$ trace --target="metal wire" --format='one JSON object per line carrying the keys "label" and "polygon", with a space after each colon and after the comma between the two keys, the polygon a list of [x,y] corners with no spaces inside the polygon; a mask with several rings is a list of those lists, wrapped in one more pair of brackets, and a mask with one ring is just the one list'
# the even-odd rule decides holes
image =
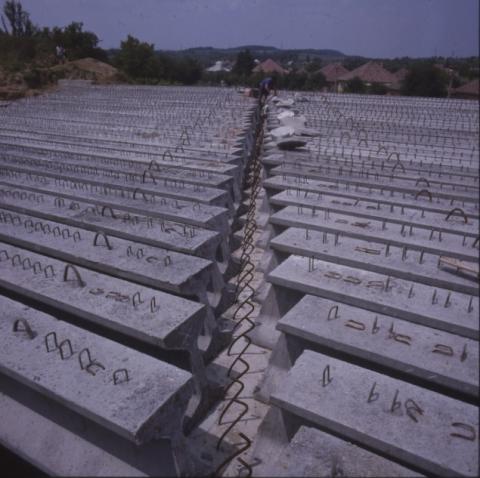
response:
{"label": "metal wire", "polygon": [[[245,231],[241,246],[242,252],[240,259],[240,272],[238,276],[235,293],[235,297],[238,304],[233,317],[235,322],[232,341],[228,349],[227,354],[235,357],[228,370],[227,376],[232,380],[225,390],[225,397],[235,384],[239,390],[229,399],[218,420],[219,425],[224,424],[223,419],[229,409],[235,404],[241,407],[241,411],[222,434],[217,443],[217,451],[225,438],[233,431],[236,426],[249,411],[249,404],[239,397],[245,387],[242,378],[250,369],[250,365],[243,356],[252,342],[248,334],[256,327],[250,315],[254,311],[253,298],[255,291],[251,285],[254,275],[255,267],[251,255],[254,250],[254,235],[258,226],[255,218],[256,212],[256,201],[261,185],[261,164],[259,158],[263,142],[264,118],[260,116],[256,133],[256,143],[250,165],[246,189],[250,188],[250,200],[246,216]],[[235,459],[247,470],[247,477],[252,476],[252,466],[239,456],[251,447],[252,440],[242,432],[237,434],[244,442],[240,448],[226,458],[215,470],[215,475],[220,475],[227,465]],[[236,344],[242,340],[246,343],[238,354],[232,352]],[[234,368],[239,363],[243,364],[243,369],[240,373]],[[235,335],[238,330],[242,331]]]}

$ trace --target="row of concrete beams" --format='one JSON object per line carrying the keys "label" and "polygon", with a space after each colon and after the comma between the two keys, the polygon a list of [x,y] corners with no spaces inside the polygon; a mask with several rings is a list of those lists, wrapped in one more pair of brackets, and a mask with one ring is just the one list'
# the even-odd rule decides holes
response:
{"label": "row of concrete beams", "polygon": [[[109,137],[105,140],[106,132],[100,139],[93,135],[87,136],[76,128],[61,134],[61,130],[55,129],[56,133],[50,133],[51,129],[47,129],[48,134],[40,134],[38,129],[44,124],[39,122],[38,127],[35,123],[28,128],[23,127],[23,134],[21,129],[18,140],[15,144],[20,144],[40,147],[46,143],[51,149],[84,152],[124,157],[128,157],[136,154],[157,157],[166,152],[174,153],[184,158],[195,158],[205,160],[213,160],[223,163],[238,162],[238,156],[241,146],[237,141],[238,131],[234,130],[235,135],[234,139],[229,132],[223,134],[228,140],[228,149],[223,142],[219,150],[212,149],[212,144],[210,140],[208,150],[196,148],[186,144],[181,140],[173,143],[157,144],[153,145],[126,139],[121,135],[115,140]],[[2,137],[6,143],[11,138],[17,128],[22,128],[21,126],[11,125],[8,130],[7,125]],[[240,133],[245,129],[241,128]]]}
{"label": "row of concrete beams", "polygon": [[110,236],[102,232],[93,232],[83,228],[68,226],[58,222],[43,220],[29,214],[15,214],[8,210],[0,208],[0,237],[2,241],[46,255],[59,258],[65,261],[145,285],[156,289],[168,291],[179,295],[193,297],[202,303],[209,304],[207,290],[215,295],[223,293],[224,282],[213,262],[202,258],[161,248],[144,245],[134,241]]}
{"label": "row of concrete beams", "polygon": [[291,255],[269,274],[269,280],[282,287],[297,290],[302,293],[313,293],[325,298],[342,301],[347,304],[355,305],[376,312],[389,314],[403,319],[453,333],[464,337],[479,340],[478,318],[479,310],[479,300],[478,296],[448,290],[372,272],[310,258]]}
{"label": "row of concrete beams", "polygon": [[[182,118],[188,120],[193,124],[188,131],[183,127],[177,139],[184,144],[190,142],[189,137],[203,128],[201,135],[204,136],[208,133],[203,126],[197,123],[202,119],[194,117],[193,109],[194,101],[189,105],[188,109],[179,110],[170,121],[162,122],[160,118],[156,118],[156,112],[148,96],[138,100],[132,107],[132,111],[137,113],[130,117],[124,113],[120,114],[116,112],[111,118],[102,118],[101,124],[95,125],[96,137],[101,140],[101,130],[106,126],[111,125],[117,128],[123,124],[130,126],[141,126],[143,130],[141,136],[137,138],[139,143],[145,143],[153,137],[148,130],[152,128],[147,124],[152,121],[153,133],[163,125],[162,129],[168,129],[169,125],[174,126]],[[81,125],[82,110],[86,113],[84,124],[88,126],[94,116],[95,100],[87,93],[76,100],[70,102],[70,105],[57,105],[51,98],[43,101],[47,116],[41,118],[44,124],[49,121],[49,114],[54,116],[56,110],[61,116],[59,120],[63,121],[63,127],[70,125],[72,133],[76,133]],[[218,137],[223,143],[226,128],[231,130],[233,126],[243,128],[248,124],[248,117],[251,113],[254,102],[241,99],[231,90],[228,94],[231,99],[236,99],[227,107],[228,102],[224,102],[224,110],[219,116],[213,108],[207,116],[203,119],[208,121],[207,130],[211,129],[212,117],[217,116],[217,127],[221,127],[219,134],[212,131],[213,135]],[[22,109],[17,122],[28,121],[28,112]],[[35,104],[37,122],[42,109],[41,102]],[[218,90],[211,93],[213,103],[218,106]],[[15,111],[10,111],[9,117],[11,122],[15,117]],[[112,103],[118,104],[118,93],[112,99]],[[232,112],[230,120],[226,119],[226,114],[229,110]],[[224,145],[220,145],[219,151],[225,149]],[[121,107],[127,109],[126,104]],[[85,108],[79,105],[88,105]],[[127,135],[123,134],[124,141]],[[72,111],[67,111],[69,106]],[[209,143],[209,149],[213,149]],[[6,125],[9,122],[7,117]]]}
{"label": "row of concrete beams", "polygon": [[[285,335],[276,347],[277,369],[282,369],[278,357],[288,357],[293,363],[305,349],[320,351],[325,350],[337,357],[385,373],[414,382],[428,388],[440,390],[447,394],[475,403],[479,397],[478,371],[479,349],[478,341],[428,327],[383,313],[373,312],[359,307],[309,294],[304,297],[279,320],[277,328]],[[283,367],[283,374],[267,374],[265,394],[280,384],[287,370]]]}
{"label": "row of concrete beams", "polygon": [[[146,149],[148,145],[162,146],[181,145],[191,151],[214,151],[225,154],[235,142],[236,134],[248,127],[248,121],[244,121],[240,124],[222,121],[218,126],[219,131],[211,135],[204,125],[178,127],[174,129],[163,128],[157,124],[156,126],[144,126],[132,135],[127,127],[116,127],[112,133],[111,128],[104,126],[110,119],[106,117],[104,120],[83,122],[78,119],[72,121],[79,130],[80,136],[72,140],[73,144],[78,143],[83,137],[91,140],[97,137],[101,146],[107,147],[107,141],[114,147],[120,147],[121,143],[128,144],[132,147],[142,147]],[[64,121],[64,119],[45,117],[40,119],[37,115],[28,125],[27,130],[22,121],[18,127],[28,134],[34,128],[38,138],[39,133],[34,126],[42,119],[43,128],[55,125],[52,123]],[[55,135],[58,143],[74,134],[74,127],[66,128],[64,123]],[[93,125],[97,127],[93,132],[91,129]],[[18,126],[11,122],[11,127]],[[54,136],[53,132],[47,135]],[[124,133],[123,138],[119,133]],[[116,141],[112,145],[114,137]]]}
{"label": "row of concrete beams", "polygon": [[[156,428],[181,425],[180,430],[190,430],[210,402],[211,385],[207,382],[199,349],[218,348],[211,333],[219,324],[205,324],[228,298],[224,277],[229,259],[229,238],[233,214],[238,204],[244,165],[252,149],[255,118],[252,100],[237,100],[241,113],[222,123],[221,118],[212,119],[209,113],[196,127],[204,139],[219,143],[218,152],[206,147],[196,135],[171,125],[176,148],[167,151],[150,138],[136,135],[126,155],[122,150],[129,140],[114,134],[129,128],[142,130],[143,108],[129,115],[117,115],[121,119],[107,126],[106,135],[94,133],[94,105],[84,107],[82,115],[75,115],[75,109],[54,100],[54,94],[46,102],[45,112],[57,107],[67,115],[63,125],[57,121],[30,121],[37,104],[29,101],[17,106],[15,121],[9,123],[12,131],[18,125],[22,132],[15,139],[11,133],[1,135],[6,150],[2,156],[4,182],[1,187],[0,235],[5,242],[1,243],[2,290],[52,312],[70,322],[145,351],[188,369],[193,376],[195,392],[187,410],[182,406],[172,421],[167,414],[158,414]],[[120,438],[99,439],[105,432],[96,428],[85,441],[82,429],[72,425],[78,418],[47,404],[57,423],[45,423],[48,414],[37,413],[30,400],[28,408],[11,398],[24,386],[16,379],[7,383],[2,379],[2,391],[15,390],[11,395],[2,393],[0,399],[9,411],[22,411],[36,427],[36,438],[51,443],[52,432],[83,455],[95,456],[105,466],[106,474],[119,469],[121,474],[147,473],[155,475],[190,474],[194,472],[187,461],[188,450],[178,443],[161,447],[155,434],[155,441],[143,444],[143,449],[122,446]],[[30,441],[16,451],[47,471],[82,471],[78,461],[61,459],[39,457]],[[73,118],[83,118],[90,137],[77,141],[73,136],[79,124]],[[1,442],[9,446],[22,434],[9,428]],[[172,121],[193,114],[186,104],[180,110],[174,107]],[[215,197],[227,197],[230,210],[214,206]],[[135,183],[141,176],[147,189],[131,189],[125,180]],[[43,127],[56,126],[66,134],[43,134]],[[90,102],[88,88],[79,95],[77,104]],[[189,354],[190,366],[175,352],[182,350]],[[124,200],[136,202],[138,207],[125,209]],[[110,206],[96,201],[107,193]],[[123,98],[122,89],[108,99]],[[71,343],[62,341],[61,355]],[[161,173],[177,183],[167,183]],[[103,181],[98,184],[98,175],[104,173]],[[190,389],[182,403],[193,395]],[[95,138],[99,139],[99,149],[95,149]],[[194,213],[186,213],[187,205]],[[178,295],[198,300],[187,300]]]}
{"label": "row of concrete beams", "polygon": [[[0,407],[2,411],[2,425],[0,429],[0,443],[37,466],[46,473],[55,475],[106,474],[144,475],[152,466],[158,476],[186,473],[182,457],[178,455],[183,439],[182,424],[193,387],[190,373],[171,365],[1,296],[2,320],[0,324]],[[152,440],[155,448],[156,467],[151,452]]]}
{"label": "row of concrete beams", "polygon": [[[135,351],[119,344],[29,308],[0,296],[3,318],[0,324],[0,365],[2,372],[55,400],[136,443],[143,443],[157,433],[152,423],[163,406],[172,407],[172,399],[191,379],[191,374],[171,365]],[[129,403],[134,396],[138,406]]]}
{"label": "row of concrete beams", "polygon": [[380,177],[397,177],[403,179],[413,179],[417,182],[440,183],[446,179],[455,181],[460,187],[462,184],[479,185],[475,170],[466,166],[445,165],[445,163],[424,163],[413,158],[401,160],[399,154],[367,150],[365,155],[360,149],[341,147],[338,152],[334,147],[331,151],[327,148],[320,152],[299,153],[292,164],[290,157],[275,153],[264,158],[264,164],[269,167],[284,164],[300,169],[308,167],[315,171],[315,166],[320,171],[322,166],[327,172],[336,171],[340,173],[346,170],[357,174],[362,171],[365,177],[368,171],[371,176],[376,174]]}
{"label": "row of concrete beams", "polygon": [[[283,384],[271,395],[271,403],[290,413],[297,415],[327,431],[426,474],[449,477],[453,475],[466,476],[476,476],[478,472],[478,441],[469,439],[472,430],[478,430],[478,408],[412,384],[312,351],[306,351],[297,359]],[[311,380],[313,370],[315,379]]]}
{"label": "row of concrete beams", "polygon": [[[264,164],[270,177],[264,181],[266,200],[262,210],[270,215],[267,230],[262,241],[271,247],[262,263],[268,284],[257,292],[263,303],[253,341],[272,345],[272,336],[278,337],[258,398],[270,401],[271,409],[259,432],[254,459],[269,455],[273,459],[259,468],[260,476],[270,476],[280,470],[293,469],[281,460],[295,450],[302,457],[294,463],[306,472],[330,463],[330,473],[354,469],[355,476],[370,476],[380,457],[364,455],[357,466],[339,452],[358,444],[363,453],[375,453],[394,461],[382,464],[396,476],[423,474],[475,476],[478,472],[478,409],[474,406],[479,398],[478,255],[478,150],[472,149],[472,168],[437,154],[437,164],[424,163],[422,158],[409,157],[409,161],[386,157],[383,146],[368,140],[363,150],[338,146],[322,154],[314,137],[302,151],[278,153],[268,141]],[[329,455],[298,448],[307,438],[330,444],[337,437]],[[472,186],[471,197],[454,189],[446,193],[437,185],[456,182],[461,189],[467,184]],[[300,113],[309,108],[324,108],[320,102],[295,103]],[[421,179],[418,189],[406,192],[404,187]],[[361,181],[336,179],[356,174]],[[345,119],[332,115],[339,128]],[[320,129],[319,134],[327,134],[330,129]],[[381,411],[370,408],[380,403]],[[306,126],[312,128],[308,114]],[[270,127],[279,125],[274,119]]]}
{"label": "row of concrete beams", "polygon": [[462,181],[459,185],[449,180],[436,181],[418,177],[404,178],[393,175],[382,174],[378,171],[373,171],[366,169],[355,171],[349,168],[321,166],[317,168],[310,166],[305,167],[289,165],[275,167],[273,174],[297,177],[306,182],[310,179],[319,180],[344,186],[348,184],[352,187],[370,187],[388,192],[392,191],[414,197],[423,190],[428,191],[430,198],[439,198],[473,203],[477,202],[479,189],[478,184],[466,184]]}
{"label": "row of concrete beams", "polygon": [[[471,162],[473,156],[478,156],[478,117],[474,108],[464,110],[456,116],[465,119],[469,113],[474,124],[472,130],[468,132],[456,131],[454,127],[445,123],[445,112],[442,112],[442,122],[443,130],[439,130],[437,125],[430,124],[426,129],[425,125],[412,125],[413,118],[406,122],[404,117],[397,118],[389,111],[386,121],[370,124],[365,116],[357,116],[357,109],[353,112],[347,111],[340,112],[330,97],[326,102],[320,103],[310,96],[308,103],[302,104],[302,111],[310,126],[319,130],[326,139],[326,145],[338,145],[351,144],[351,139],[360,150],[363,145],[368,146],[369,142],[375,142],[379,148],[400,153],[403,157],[405,153],[411,151],[415,158],[424,155],[424,160],[434,160],[438,153],[445,158],[447,153],[452,159],[458,153],[460,161],[464,156]],[[356,132],[350,131],[354,125],[358,128]],[[276,120],[270,117],[271,124],[276,124]],[[318,144],[325,144],[321,137]],[[360,111],[364,111],[366,106],[362,105]]]}
{"label": "row of concrete beams", "polygon": [[310,212],[313,217],[326,211],[361,218],[378,220],[408,226],[415,228],[436,229],[448,233],[463,235],[466,239],[478,237],[479,221],[474,217],[468,217],[462,208],[451,208],[450,212],[446,214],[435,211],[428,211],[411,208],[402,204],[381,204],[379,200],[376,205],[369,201],[358,199],[354,201],[342,200],[332,194],[309,194],[308,191],[298,195],[291,191],[285,191],[271,197],[270,202],[276,209],[287,206],[298,206],[301,214]]}
{"label": "row of concrete beams", "polygon": [[72,170],[77,172],[88,171],[98,171],[102,174],[120,178],[125,177],[134,179],[139,176],[140,181],[159,181],[168,184],[180,186],[188,184],[201,188],[206,186],[226,190],[231,198],[232,202],[237,202],[241,199],[238,185],[241,181],[241,167],[231,164],[224,165],[218,162],[211,162],[181,158],[171,152],[141,161],[139,157],[135,154],[135,160],[66,151],[53,151],[46,147],[25,147],[10,143],[6,145],[0,139],[0,144],[4,145],[5,149],[0,155],[3,161],[13,164],[22,164],[35,165],[41,162],[48,167],[56,165],[64,170]]}
{"label": "row of concrete beams", "polygon": [[41,302],[79,318],[83,321],[91,322],[160,347],[193,348],[195,334],[186,334],[189,328],[201,328],[206,307],[201,304],[141,285],[95,272],[85,268],[4,243],[0,243],[1,258],[0,267],[2,271],[0,283],[4,288],[21,295]]}
{"label": "row of concrete beams", "polygon": [[148,215],[160,219],[180,222],[193,227],[199,227],[216,231],[224,236],[228,236],[228,211],[221,207],[205,205],[193,200],[181,200],[165,198],[151,193],[147,193],[138,188],[124,188],[120,186],[105,184],[101,182],[88,182],[71,179],[66,175],[59,178],[51,178],[35,171],[22,172],[0,167],[0,181],[4,186],[19,187],[40,194],[45,193],[71,200],[89,201],[102,207],[111,208],[117,208],[135,214],[144,214],[148,209]]}
{"label": "row of concrete beams", "polygon": [[37,159],[34,164],[19,164],[22,160],[16,160],[16,164],[6,164],[5,158],[0,158],[0,168],[27,174],[40,174],[44,177],[62,180],[66,179],[91,184],[117,186],[127,191],[138,191],[138,194],[154,195],[162,198],[190,200],[194,197],[198,203],[226,208],[233,214],[233,204],[227,192],[221,189],[206,186],[194,185],[178,181],[162,181],[147,171],[142,174],[123,173],[112,170],[102,171],[95,168],[85,168],[81,170],[77,167],[56,163],[45,164]]}
{"label": "row of concrete beams", "polygon": [[[135,242],[198,256],[213,261],[217,258],[221,258],[225,250],[218,233],[206,229],[189,226],[185,224],[151,217],[146,210],[139,214],[131,214],[116,208],[101,207],[92,202],[75,200],[70,201],[53,194],[36,193],[24,188],[12,186],[0,185],[0,196],[2,203],[2,207],[17,213],[23,213],[96,232],[101,232]],[[226,267],[227,257],[223,255],[223,262]]]}
{"label": "row of concrete beams", "polygon": [[384,188],[378,188],[374,185],[369,187],[355,186],[348,184],[334,184],[327,182],[286,175],[279,175],[268,178],[263,182],[268,192],[286,190],[287,194],[298,197],[313,197],[321,201],[324,195],[334,201],[340,201],[351,200],[353,205],[357,200],[368,204],[369,209],[373,208],[391,207],[400,209],[405,208],[427,212],[444,213],[446,218],[447,214],[456,207],[460,207],[468,219],[473,218],[478,219],[479,215],[478,202],[469,203],[453,198],[443,198],[437,197],[434,201],[432,196],[425,192],[421,194],[409,195],[396,193],[391,190],[387,192]]}

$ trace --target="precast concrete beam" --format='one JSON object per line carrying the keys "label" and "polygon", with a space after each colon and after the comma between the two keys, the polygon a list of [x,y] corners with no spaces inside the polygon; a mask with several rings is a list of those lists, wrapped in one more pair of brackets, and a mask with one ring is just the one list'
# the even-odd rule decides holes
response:
{"label": "precast concrete beam", "polygon": [[193,185],[177,180],[158,180],[151,174],[113,172],[111,171],[106,173],[92,168],[88,171],[80,171],[79,167],[69,168],[62,164],[48,169],[41,167],[43,165],[29,166],[20,166],[2,163],[0,168],[25,174],[26,176],[33,175],[49,179],[49,184],[53,180],[67,180],[90,185],[117,187],[124,191],[135,192],[139,195],[155,196],[160,201],[168,199],[189,200],[194,197],[199,203],[226,208],[233,212],[233,203],[226,191],[201,185]]}
{"label": "precast concrete beam", "polygon": [[[166,148],[163,153],[159,153],[157,148],[151,151],[145,151],[118,149],[115,155],[102,154],[102,149],[98,138],[93,139],[91,146],[83,144],[67,149],[52,148],[51,141],[46,141],[44,145],[32,144],[20,144],[13,138],[6,138],[0,132],[0,144],[4,146],[5,155],[22,155],[27,158],[32,157],[63,161],[68,159],[79,164],[91,164],[118,167],[122,169],[140,170],[151,169],[161,172],[189,173],[195,177],[198,170],[205,172],[205,180],[212,181],[212,186],[216,185],[215,181],[220,181],[224,180],[223,176],[236,176],[237,166],[226,163],[214,153],[210,154],[214,159],[197,158],[182,153],[174,148]],[[70,141],[65,144],[71,145]]]}
{"label": "precast concrete beam", "polygon": [[268,280],[275,285],[293,289],[303,293],[315,295],[372,311],[392,316],[475,340],[479,340],[479,296],[473,296],[408,281],[380,274],[331,263],[307,257],[301,257],[292,255],[269,273]]}
{"label": "precast concrete beam", "polygon": [[96,184],[91,184],[65,179],[49,179],[41,175],[35,175],[13,172],[14,176],[4,169],[0,169],[1,185],[13,187],[21,187],[27,190],[38,193],[54,194],[65,199],[89,201],[100,206],[112,207],[136,214],[144,214],[147,209],[150,216],[170,220],[182,222],[193,226],[216,230],[225,235],[228,229],[228,215],[226,209],[207,205],[192,201],[181,201],[174,199],[159,198],[152,194],[143,192],[139,189],[135,190],[126,190],[120,187]]}
{"label": "precast concrete beam", "polygon": [[306,194],[314,197],[323,196],[327,199],[337,200],[362,201],[376,207],[382,207],[407,208],[433,212],[445,215],[456,207],[460,207],[466,215],[468,220],[472,219],[479,220],[479,207],[478,203],[471,204],[460,201],[437,198],[432,197],[430,202],[428,194],[419,195],[416,200],[414,195],[408,197],[398,194],[384,194],[385,190],[374,187],[370,188],[352,187],[348,184],[342,185],[330,184],[320,181],[305,180],[286,175],[277,175],[268,178],[263,183],[264,187],[271,196],[274,192],[286,190],[290,191],[290,195],[300,198]]}
{"label": "precast concrete beam", "polygon": [[[298,153],[292,158],[288,155],[283,155],[276,153],[270,154],[262,159],[262,162],[271,166],[279,166],[286,162],[302,162],[308,165],[314,163],[320,163],[334,164],[340,166],[351,166],[351,155],[355,154],[358,155],[364,152],[368,157],[364,160],[366,166],[382,167],[383,163],[383,171],[391,173],[398,169],[407,171],[409,173],[415,173],[416,178],[421,177],[435,177],[439,179],[443,177],[451,177],[463,178],[475,182],[476,170],[467,166],[446,165],[441,163],[437,164],[431,162],[421,163],[413,159],[407,160],[405,154],[398,150],[390,153],[385,153],[380,147],[380,152],[369,149],[363,149],[360,147],[352,149],[345,148],[345,152],[343,157],[337,157],[333,155],[322,153],[321,148],[316,148],[313,144],[313,148],[306,153]],[[388,160],[388,156],[392,153],[393,160]],[[400,159],[396,160],[396,153],[398,153]]]}
{"label": "precast concrete beam", "polygon": [[[280,166],[282,171],[295,170],[300,174],[304,174],[308,176],[312,173],[322,173],[326,172],[328,176],[348,177],[355,178],[368,178],[372,176],[382,183],[387,180],[400,185],[406,185],[410,183],[425,185],[433,190],[446,188],[447,190],[472,191],[478,190],[478,179],[475,174],[469,175],[453,173],[447,168],[433,176],[431,171],[423,172],[420,176],[418,171],[411,171],[407,162],[396,159],[390,160],[390,168],[386,158],[377,162],[361,155],[361,150],[355,150],[356,157],[345,158],[345,156],[319,158],[310,156],[305,162],[304,157],[297,157],[297,155],[286,155]],[[279,169],[273,169],[274,174]],[[272,167],[272,162],[268,161]]]}
{"label": "precast concrete beam", "polygon": [[339,438],[311,427],[301,426],[290,442],[282,451],[278,459],[273,462],[263,463],[256,468],[256,477],[280,477],[289,478],[293,476],[312,477],[329,477],[337,475],[373,478],[381,476],[400,477],[411,478],[425,476],[421,474]]}
{"label": "precast concrete beam", "polygon": [[390,222],[386,220],[359,220],[352,216],[336,213],[332,213],[328,210],[319,213],[314,210],[300,207],[288,206],[270,217],[270,224],[284,228],[295,227],[319,231],[332,234],[340,237],[345,236],[365,241],[371,241],[397,247],[439,255],[444,255],[467,261],[478,261],[478,241],[472,237],[466,238],[462,235],[442,232],[435,228],[427,229]]}
{"label": "precast concrete beam", "polygon": [[99,206],[89,202],[77,201],[69,201],[52,194],[30,192],[28,189],[4,186],[0,186],[0,196],[3,208],[13,211],[37,216],[46,219],[95,231],[99,231],[143,243],[200,256],[212,260],[219,255],[218,250],[227,246],[222,243],[220,233],[176,222],[155,218],[148,217],[148,210],[139,215],[127,213],[113,208]]}
{"label": "precast concrete beam", "polygon": [[342,438],[363,446],[397,462],[430,475],[441,476],[478,476],[478,408],[448,397],[333,358],[306,350],[297,360],[281,387],[271,397],[271,404]]}
{"label": "precast concrete beam", "polygon": [[[411,181],[402,180],[393,178],[384,178],[382,179],[374,174],[356,175],[345,174],[339,175],[337,170],[331,173],[313,172],[310,170],[303,172],[296,168],[287,166],[283,167],[278,167],[271,170],[271,174],[295,176],[309,179],[320,180],[337,184],[354,186],[371,187],[414,196],[424,188],[425,184],[421,183],[416,184]],[[429,192],[435,197],[449,200],[469,202],[471,203],[478,202],[478,187],[464,185],[461,187],[450,186],[448,179],[436,187],[432,184],[427,185]]]}
{"label": "precast concrete beam", "polygon": [[174,427],[181,428],[182,415],[179,411],[177,402],[187,401],[193,390],[191,383],[191,374],[176,367],[69,324],[0,296],[0,303],[3,311],[0,326],[0,372],[138,445],[157,437],[170,437]]}
{"label": "precast concrete beam", "polygon": [[15,246],[60,259],[64,261],[154,288],[190,297],[196,297],[202,302],[208,304],[207,289],[220,294],[224,286],[223,280],[210,260],[150,246],[143,245],[116,237],[111,237],[102,232],[97,233],[51,221],[41,220],[31,215],[19,214],[12,215],[10,211],[0,208],[0,240]]}
{"label": "precast concrete beam", "polygon": [[[8,209],[14,213],[26,214],[72,226],[103,233],[140,243],[194,255],[215,261],[219,250],[224,248],[220,235],[213,231],[180,223],[148,217],[148,210],[139,215],[127,213],[116,208],[100,207],[90,202],[78,201],[69,201],[52,194],[30,192],[26,189],[0,185],[0,197],[2,201],[2,208]],[[5,221],[16,223],[20,220],[6,216]]]}
{"label": "precast concrete beam", "polygon": [[170,163],[161,165],[154,159],[144,163],[133,161],[98,158],[93,158],[88,155],[71,154],[66,153],[56,160],[51,158],[50,151],[42,151],[42,154],[36,153],[12,152],[12,148],[8,147],[6,152],[0,154],[0,158],[4,161],[12,164],[34,166],[41,164],[48,169],[60,161],[65,169],[71,168],[80,172],[94,170],[105,176],[121,173],[123,175],[139,175],[142,182],[144,173],[149,178],[153,178],[157,181],[169,184],[187,184],[201,188],[205,186],[212,188],[216,188],[227,191],[231,201],[236,204],[240,199],[239,192],[239,175],[236,167],[231,167],[230,175],[215,173],[209,170],[202,169],[199,163],[195,169],[188,169],[177,166],[172,167]]}
{"label": "precast concrete beam", "polygon": [[113,277],[102,274],[0,242],[0,286],[23,297],[35,300],[78,318],[80,322],[84,321],[93,323],[139,340],[165,349],[172,348],[190,350],[196,348],[196,340],[203,325],[205,306],[189,300]]}
{"label": "precast concrete beam", "polygon": [[467,397],[474,401],[479,399],[479,345],[477,341],[396,318],[315,296],[307,295],[280,319],[276,327],[288,337],[300,338],[308,346],[333,353],[338,357],[358,364],[359,359],[370,368],[401,375],[403,380],[417,382],[435,388],[436,385]]}
{"label": "precast concrete beam", "polygon": [[469,237],[477,238],[479,231],[479,219],[472,218],[468,219],[461,208],[451,208],[452,213],[438,213],[413,209],[399,205],[381,205],[379,201],[375,206],[371,201],[363,201],[359,199],[353,201],[343,200],[330,196],[319,195],[306,192],[298,196],[289,190],[270,197],[270,204],[276,208],[287,206],[305,207],[308,213],[309,209],[320,213],[327,210],[331,212],[368,219],[382,220],[403,225],[412,226],[416,228],[435,229],[443,232],[460,234]]}
{"label": "precast concrete beam", "polygon": [[[446,267],[440,260],[441,256],[394,246],[388,248],[388,254],[385,244],[371,241],[367,242],[345,236],[338,238],[332,233],[326,233],[314,230],[295,228],[288,228],[270,240],[270,248],[281,253],[281,257],[290,254],[312,257],[331,263],[344,265],[424,284],[473,295],[479,295],[479,287],[477,277],[469,270],[460,268],[456,271],[450,267]],[[464,265],[475,267],[476,263],[472,262]]]}

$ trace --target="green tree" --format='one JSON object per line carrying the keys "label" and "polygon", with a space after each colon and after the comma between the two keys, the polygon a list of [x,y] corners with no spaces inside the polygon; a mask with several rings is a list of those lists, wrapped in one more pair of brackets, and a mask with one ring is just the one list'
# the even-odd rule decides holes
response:
{"label": "green tree", "polygon": [[304,66],[306,67],[305,68],[308,73],[314,73],[319,71],[322,66],[322,62],[320,58],[315,58]]}
{"label": "green tree", "polygon": [[154,52],[154,45],[143,42],[132,36],[128,35],[126,40],[122,41],[120,50],[114,58],[114,64],[126,73],[131,79],[148,79],[159,78],[160,74],[160,63]]}
{"label": "green tree", "polygon": [[237,58],[236,56],[236,61],[232,70],[232,73],[239,76],[246,77],[250,75],[254,66],[254,59],[249,50],[247,49],[238,53]]}
{"label": "green tree", "polygon": [[284,85],[282,86],[292,90],[305,90],[305,85],[308,79],[307,73],[302,72],[291,72],[283,81]]}
{"label": "green tree", "polygon": [[370,93],[378,95],[384,95],[387,93],[387,89],[385,85],[381,83],[374,83],[370,85],[369,91]]}
{"label": "green tree", "polygon": [[202,75],[202,69],[199,63],[195,60],[189,57],[177,60],[175,68],[174,80],[183,84],[190,85],[196,84],[201,79]]}
{"label": "green tree", "polygon": [[347,82],[345,91],[351,93],[356,93],[361,94],[366,92],[366,86],[362,80],[358,77],[355,77],[348,81]]}
{"label": "green tree", "polygon": [[401,91],[404,95],[411,96],[436,97],[445,97],[447,93],[448,76],[432,64],[424,63],[413,65],[403,82]]}
{"label": "green tree", "polygon": [[[20,2],[16,0],[6,0],[3,7],[3,12],[5,14],[1,16],[2,24],[6,34],[10,34],[15,37],[31,37],[38,30],[33,24],[30,19],[29,13],[24,10]],[[5,16],[10,26],[10,32],[6,24]]]}
{"label": "green tree", "polygon": [[107,57],[106,53],[100,48],[98,46],[99,39],[95,33],[88,31],[83,31],[83,23],[79,22],[73,22],[62,29],[55,26],[52,31],[52,38],[55,44],[61,45],[65,48],[67,56],[69,60],[74,60],[87,57],[92,57],[106,62]]}
{"label": "green tree", "polygon": [[314,91],[316,90],[320,90],[326,86],[327,86],[327,82],[325,77],[323,73],[322,73],[318,71],[316,73],[312,73],[308,78],[305,83],[305,89]]}

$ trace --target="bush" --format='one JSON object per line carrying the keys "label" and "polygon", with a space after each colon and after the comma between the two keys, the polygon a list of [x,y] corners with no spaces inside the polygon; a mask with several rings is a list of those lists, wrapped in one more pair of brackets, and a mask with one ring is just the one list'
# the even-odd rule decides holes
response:
{"label": "bush", "polygon": [[318,91],[327,86],[327,82],[325,77],[323,73],[317,71],[316,73],[311,74],[305,83],[305,89],[307,90],[314,91]]}
{"label": "bush", "polygon": [[407,75],[402,85],[402,89],[401,90],[404,95],[411,96],[436,97],[447,97],[448,76],[432,64],[422,63],[413,66]]}
{"label": "bush", "polygon": [[43,76],[40,70],[34,68],[34,69],[26,71],[23,75],[23,78],[28,87],[32,89],[36,89],[41,87],[46,83],[46,79],[44,74]]}
{"label": "bush", "polygon": [[370,87],[369,92],[373,94],[380,95],[384,95],[387,93],[387,89],[384,84],[378,83],[373,83]]}
{"label": "bush", "polygon": [[353,93],[362,94],[366,92],[366,86],[362,80],[358,77],[354,77],[354,78],[348,81],[346,85],[345,91],[351,93]]}

